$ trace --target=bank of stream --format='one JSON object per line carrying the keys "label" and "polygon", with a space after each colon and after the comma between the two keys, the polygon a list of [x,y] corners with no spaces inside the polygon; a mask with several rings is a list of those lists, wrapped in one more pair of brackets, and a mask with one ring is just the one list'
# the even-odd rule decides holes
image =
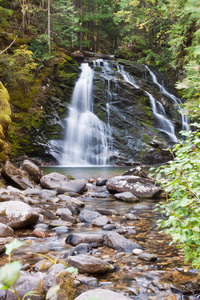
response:
{"label": "bank of stream", "polygon": [[[116,250],[103,246],[91,248],[90,254],[95,257],[110,261],[116,267],[115,272],[98,275],[97,274],[87,275],[90,279],[76,287],[76,296],[85,291],[99,287],[104,288],[121,293],[133,299],[147,299],[151,300],[155,299],[168,299],[172,300],[177,299],[198,299],[198,294],[193,295],[187,291],[188,282],[192,282],[196,284],[198,272],[191,270],[189,265],[185,265],[183,254],[173,245],[169,245],[170,241],[170,237],[159,233],[157,228],[156,221],[160,216],[158,212],[154,211],[157,200],[149,199],[143,199],[136,203],[119,201],[107,191],[105,186],[96,186],[95,181],[89,184],[88,179],[92,178],[96,179],[105,175],[109,177],[116,175],[120,175],[124,172],[124,168],[112,168],[112,172],[109,173],[109,168],[101,169],[102,172],[98,172],[98,168],[73,169],[74,171],[70,174],[70,170],[63,168],[60,172],[64,174],[68,173],[76,178],[86,178],[88,191],[78,197],[86,206],[82,209],[97,210],[112,210],[118,213],[108,216],[110,223],[116,226],[116,230],[126,238],[136,242],[143,247],[145,252],[156,255],[157,259],[153,261],[144,261],[140,259],[138,255]],[[59,219],[56,215],[56,209],[64,207],[63,202],[59,201],[57,197],[52,197],[35,205],[43,210],[44,214],[44,218],[39,220],[35,227],[16,231],[15,235],[19,238],[25,241],[26,245],[14,251],[13,258],[22,260],[23,264],[29,265],[28,269],[34,271],[35,263],[41,258],[36,254],[51,254],[59,258],[67,257],[67,255],[74,247],[66,242],[66,237],[71,233],[79,232],[84,233],[106,233],[105,229],[95,226],[90,223],[80,221],[77,216],[78,222],[68,229],[61,220],[58,227],[52,225],[55,219]],[[48,233],[48,237],[40,238],[33,236],[33,230],[36,227],[42,228]],[[45,173],[52,172],[52,168],[44,168]],[[1,264],[5,263],[6,257],[5,255],[1,257]],[[133,219],[128,217],[129,212],[137,218]],[[53,168],[54,171],[60,171],[56,168]]]}

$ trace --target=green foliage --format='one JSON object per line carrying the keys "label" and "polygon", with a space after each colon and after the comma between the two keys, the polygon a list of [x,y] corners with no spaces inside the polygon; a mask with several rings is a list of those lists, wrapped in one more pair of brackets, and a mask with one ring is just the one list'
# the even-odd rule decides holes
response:
{"label": "green foliage", "polygon": [[173,244],[174,243],[185,253],[185,261],[191,260],[190,261],[193,267],[200,268],[200,230],[199,226],[200,220],[200,124],[193,124],[198,129],[194,132],[189,131],[181,133],[187,138],[173,147],[174,160],[169,162],[167,165],[159,167],[156,172],[156,176],[157,182],[166,190],[166,202],[157,205],[159,210],[166,216],[166,220],[158,219],[158,225],[162,226],[164,232],[171,235]]}

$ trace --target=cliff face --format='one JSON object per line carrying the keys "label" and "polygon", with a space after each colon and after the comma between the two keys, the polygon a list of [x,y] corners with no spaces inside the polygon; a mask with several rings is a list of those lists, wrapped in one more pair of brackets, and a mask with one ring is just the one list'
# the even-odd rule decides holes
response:
{"label": "cliff face", "polygon": [[0,162],[2,162],[6,160],[9,156],[11,149],[11,148],[8,142],[9,128],[10,123],[11,125],[11,120],[10,115],[11,117],[11,111],[9,102],[10,98],[7,90],[4,86],[0,80]]}
{"label": "cliff face", "polygon": [[[167,118],[171,124],[176,124],[176,135],[181,129],[181,117],[177,110],[176,105],[171,102],[169,98],[164,95],[160,92],[159,88],[153,81],[145,66],[137,63],[120,60],[117,62],[112,62],[110,71],[105,74],[103,64],[99,66],[94,67],[95,74],[94,83],[94,111],[101,120],[107,122],[109,112],[109,120],[112,131],[113,141],[113,162],[119,164],[130,164],[137,162],[148,164],[157,164],[165,162],[171,159],[171,154],[165,150],[172,147],[172,143],[169,137],[164,131],[158,129],[160,124],[153,113],[152,107],[148,93],[152,95],[164,108],[166,113]],[[157,77],[159,81],[164,83],[170,89],[166,76],[157,72]],[[125,70],[126,74],[130,75],[135,84],[130,83],[120,70]]]}

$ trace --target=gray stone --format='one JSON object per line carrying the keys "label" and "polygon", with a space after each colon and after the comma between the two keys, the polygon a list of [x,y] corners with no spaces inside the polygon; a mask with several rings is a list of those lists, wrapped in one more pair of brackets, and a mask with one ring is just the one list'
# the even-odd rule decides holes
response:
{"label": "gray stone", "polygon": [[58,185],[57,192],[59,194],[63,194],[67,192],[71,192],[79,194],[82,194],[86,189],[86,184],[85,180],[79,179],[75,179],[77,180],[72,180],[67,183],[63,184],[59,186]]}
{"label": "gray stone", "polygon": [[92,248],[92,246],[90,244],[86,243],[81,243],[79,244],[74,248],[73,253],[75,255],[80,254],[84,254],[89,252]]}
{"label": "gray stone", "polygon": [[67,265],[70,266],[78,268],[79,272],[82,273],[86,273],[90,274],[97,273],[102,273],[111,272],[115,270],[114,266],[100,259],[89,255],[83,254],[78,254],[80,255],[73,256],[69,256],[67,259]]}
{"label": "gray stone", "polygon": [[106,216],[100,216],[92,220],[92,225],[102,227],[108,224],[110,221]]}
{"label": "gray stone", "polygon": [[158,258],[158,256],[157,255],[144,252],[138,255],[138,259],[145,261],[147,261],[152,262],[157,260]]}
{"label": "gray stone", "polygon": [[39,214],[34,211],[31,206],[20,201],[10,201],[6,202],[0,203],[0,222],[6,224],[12,228],[15,229],[23,228],[34,224],[38,221],[39,217]]}
{"label": "gray stone", "polygon": [[101,178],[103,179],[98,179],[97,183],[96,181],[96,186],[101,186],[105,185],[108,180],[105,178]]}
{"label": "gray stone", "polygon": [[104,241],[105,246],[118,250],[118,251],[131,252],[134,250],[132,249],[142,249],[142,247],[138,244],[120,235],[119,233],[115,232],[111,231],[113,232],[108,232],[104,237]]}
{"label": "gray stone", "polygon": [[60,174],[56,172],[53,172],[43,176],[40,180],[40,183],[43,188],[50,189],[56,189],[61,186],[63,186],[69,182],[69,179],[64,175]]}
{"label": "gray stone", "polygon": [[101,244],[104,240],[103,234],[87,233],[72,233],[68,235],[66,239],[66,243],[70,244],[74,246],[75,246],[81,243],[90,243],[88,244],[95,243],[99,243]]}
{"label": "gray stone", "polygon": [[91,210],[85,209],[83,210],[82,210],[79,216],[80,221],[83,222],[91,223],[93,219],[95,219],[100,216],[102,215],[97,212]]}
{"label": "gray stone", "polygon": [[108,209],[98,209],[100,208],[94,210],[103,215],[109,215],[107,216],[115,215],[119,215],[119,214],[116,210]]}
{"label": "gray stone", "polygon": [[100,300],[130,300],[133,298],[127,297],[119,293],[114,292],[107,289],[92,289],[94,290],[87,291],[82,293],[82,294],[75,298],[75,300],[87,300],[91,299]]}
{"label": "gray stone", "polygon": [[[41,276],[22,275],[21,275],[15,284],[15,287],[19,296],[20,299],[22,299],[24,295],[31,291],[36,290],[40,285],[40,283],[42,280]],[[42,293],[40,287],[40,291],[39,295],[35,296],[34,295],[30,295],[25,298],[26,299],[30,298],[32,300],[41,300],[45,299],[45,293]],[[17,300],[17,298],[15,294],[13,292],[9,291],[8,290],[6,300]]]}
{"label": "gray stone", "polygon": [[67,208],[58,208],[56,212],[56,214],[60,216],[63,212],[64,213],[67,215],[72,215],[72,212]]}
{"label": "gray stone", "polygon": [[98,278],[92,277],[88,277],[81,274],[80,274],[75,278],[82,283],[82,284],[90,286],[98,286],[99,284],[98,280],[96,279]]}
{"label": "gray stone", "polygon": [[124,176],[117,176],[110,179],[108,181],[106,185],[107,188],[110,193],[117,193],[130,192],[138,198],[144,197],[147,198],[156,198],[161,196],[163,191],[161,188],[155,185],[154,181],[146,178],[142,178],[137,176],[131,175],[128,175]]}
{"label": "gray stone", "polygon": [[130,192],[125,192],[121,193],[118,193],[114,195],[116,198],[116,199],[121,200],[127,202],[134,202],[138,201],[138,198],[135,196]]}

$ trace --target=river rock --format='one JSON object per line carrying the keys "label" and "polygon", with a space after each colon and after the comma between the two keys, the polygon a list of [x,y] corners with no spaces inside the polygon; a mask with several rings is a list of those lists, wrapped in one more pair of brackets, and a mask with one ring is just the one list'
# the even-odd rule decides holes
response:
{"label": "river rock", "polygon": [[83,222],[92,223],[92,220],[98,218],[96,217],[100,217],[102,215],[98,213],[98,212],[86,209],[85,209],[83,210],[82,210],[79,216],[80,221]]}
{"label": "river rock", "polygon": [[82,194],[86,189],[86,184],[85,180],[79,179],[75,179],[77,180],[72,180],[67,183],[63,185],[60,185],[57,189],[57,193],[59,194],[63,194],[69,192],[77,193],[78,194]]}
{"label": "river rock", "polygon": [[78,254],[80,255],[73,256],[69,256],[67,259],[67,265],[70,266],[78,268],[79,272],[82,273],[87,273],[91,274],[96,273],[102,273],[111,272],[115,270],[114,266],[98,258],[94,257],[90,255],[82,254]]}
{"label": "river rock", "polygon": [[40,183],[43,188],[50,189],[56,189],[60,187],[61,186],[63,186],[69,182],[69,179],[64,175],[60,174],[56,172],[53,172],[43,176],[42,177],[40,180]]}
{"label": "river rock", "polygon": [[1,223],[0,224],[0,235],[1,239],[3,237],[13,236],[14,234],[14,233],[13,229],[5,224]]}
{"label": "river rock", "polygon": [[1,171],[2,176],[6,179],[7,182],[13,185],[13,184],[22,189],[33,188],[34,186],[32,182],[29,179],[21,170],[16,167],[9,161],[7,161],[3,167]]}
{"label": "river rock", "polygon": [[26,159],[26,160],[23,161],[20,167],[20,169],[26,173],[28,174],[26,175],[28,175],[30,179],[39,184],[40,182],[41,177],[44,175],[42,171],[41,171],[39,167],[32,162]]}
{"label": "river rock", "polygon": [[76,276],[76,279],[81,283],[85,285],[91,286],[95,286],[94,287],[99,285],[99,283],[97,279],[98,278],[92,277],[90,275],[90,277],[82,275],[83,274],[78,274],[80,275]]}
{"label": "river rock", "polygon": [[87,243],[91,244],[94,243],[98,243],[102,244],[104,240],[103,234],[87,233],[72,233],[68,235],[66,239],[66,243],[70,244],[74,246],[75,246],[81,243]]}
{"label": "river rock", "polygon": [[144,252],[138,255],[138,259],[145,261],[147,261],[152,262],[157,260],[158,258],[158,256],[157,255]]}
{"label": "river rock", "polygon": [[[19,296],[20,299],[22,299],[24,295],[31,291],[36,290],[38,290],[38,294],[37,296],[33,295],[28,296],[24,299],[30,298],[32,300],[41,300],[45,299],[45,294],[42,288],[42,276],[40,272],[39,272],[34,275],[36,276],[28,275],[24,275],[20,276],[16,283],[15,282],[15,287]],[[9,291],[8,290],[6,300],[16,300],[17,298],[15,294],[13,292]]]}
{"label": "river rock", "polygon": [[132,175],[144,178],[147,178],[148,177],[145,172],[144,172],[140,166],[138,166],[136,167],[131,169],[125,172],[122,176]]}
{"label": "river rock", "polygon": [[104,245],[108,247],[112,248],[119,251],[130,252],[132,252],[134,248],[135,249],[142,249],[142,247],[138,244],[137,243],[130,240],[120,235],[119,233],[111,231],[112,232],[108,232],[104,237]]}
{"label": "river rock", "polygon": [[103,215],[109,215],[107,216],[115,215],[119,215],[119,214],[116,210],[108,209],[102,209],[104,208],[100,209],[99,208],[94,210]]}
{"label": "river rock", "polygon": [[90,252],[90,251],[92,248],[92,246],[90,244],[86,243],[81,243],[79,244],[74,248],[73,253],[75,255],[80,254],[84,254]]}
{"label": "river rock", "polygon": [[39,217],[39,214],[35,212],[32,208],[32,207],[27,204],[20,201],[10,201],[6,202],[0,203],[0,222],[6,224],[12,228],[15,229],[23,228],[34,224],[38,221]]}
{"label": "river rock", "polygon": [[106,216],[100,216],[92,220],[92,225],[102,227],[108,224],[110,221]]}
{"label": "river rock", "polygon": [[96,183],[96,186],[101,186],[105,185],[108,180],[109,179],[103,178],[99,179],[98,179]]}
{"label": "river rock", "polygon": [[119,293],[114,292],[107,289],[92,289],[94,290],[87,291],[82,293],[82,294],[75,298],[75,300],[87,300],[91,299],[102,300],[104,299],[109,300],[130,300],[133,298],[127,297]]}
{"label": "river rock", "polygon": [[134,202],[138,201],[138,198],[135,196],[130,192],[125,192],[121,193],[118,193],[114,195],[116,198],[116,199],[121,200],[127,202]]}
{"label": "river rock", "polygon": [[160,196],[162,192],[162,189],[154,184],[154,181],[146,178],[142,178],[137,176],[131,175],[127,175],[125,176],[117,176],[112,178],[108,180],[106,186],[109,192],[113,194],[117,193],[130,192],[135,196],[138,198],[142,197],[149,198],[156,198]]}

